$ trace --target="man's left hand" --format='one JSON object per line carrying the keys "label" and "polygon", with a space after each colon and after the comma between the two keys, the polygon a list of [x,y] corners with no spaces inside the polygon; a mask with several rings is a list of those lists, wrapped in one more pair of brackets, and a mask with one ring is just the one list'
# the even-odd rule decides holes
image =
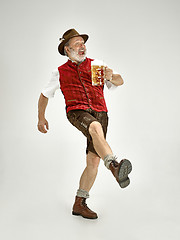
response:
{"label": "man's left hand", "polygon": [[105,79],[109,81],[113,80],[112,79],[113,74],[113,70],[107,67],[105,67]]}

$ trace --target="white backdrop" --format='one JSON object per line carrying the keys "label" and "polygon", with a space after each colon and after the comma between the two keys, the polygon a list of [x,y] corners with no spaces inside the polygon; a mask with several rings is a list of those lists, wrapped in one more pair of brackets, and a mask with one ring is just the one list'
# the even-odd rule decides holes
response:
{"label": "white backdrop", "polygon": [[[19,240],[80,239],[107,240],[111,239],[140,240],[179,239],[180,233],[179,227],[180,223],[179,219],[180,209],[179,142],[180,119],[179,108],[180,99],[179,95],[180,79],[179,65],[180,61],[180,2],[176,0],[154,0],[84,1],[80,0],[74,1],[41,0],[21,1],[1,0],[1,47],[0,74],[1,88],[0,96],[1,100],[0,181],[0,238],[4,240]],[[93,188],[90,193],[91,197],[88,201],[88,205],[99,214],[98,220],[92,221],[70,215],[80,176],[85,166],[85,149],[86,141],[83,135],[70,125],[65,116],[65,109],[64,100],[61,92],[57,91],[55,98],[49,101],[46,116],[50,125],[50,129],[46,136],[37,131],[37,103],[41,90],[50,78],[52,70],[66,61],[66,57],[60,56],[57,50],[59,37],[70,28],[74,28],[81,33],[87,33],[90,37],[87,43],[88,57],[102,59],[111,67],[120,73],[124,79],[125,84],[114,91],[104,90],[109,111],[110,122],[107,139],[119,161],[124,157],[130,159],[133,165],[133,171],[130,176],[132,184],[126,189],[120,189],[118,185],[110,173],[101,162],[97,179]]]}

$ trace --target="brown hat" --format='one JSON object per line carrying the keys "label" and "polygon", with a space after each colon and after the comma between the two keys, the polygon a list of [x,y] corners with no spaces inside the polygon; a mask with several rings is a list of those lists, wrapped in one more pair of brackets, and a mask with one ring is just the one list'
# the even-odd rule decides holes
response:
{"label": "brown hat", "polygon": [[64,46],[70,39],[74,37],[81,36],[84,40],[85,43],[88,40],[89,36],[85,34],[80,34],[74,29],[70,29],[64,33],[62,38],[58,39],[61,41],[58,47],[58,50],[61,55],[65,55],[64,50]]}

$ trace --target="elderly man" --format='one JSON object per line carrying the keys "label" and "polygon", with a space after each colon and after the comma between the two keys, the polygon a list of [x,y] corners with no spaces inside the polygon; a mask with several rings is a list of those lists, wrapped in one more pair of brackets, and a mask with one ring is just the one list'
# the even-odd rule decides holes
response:
{"label": "elderly man", "polygon": [[[81,176],[72,212],[73,215],[79,215],[85,218],[92,219],[96,219],[98,215],[87,207],[86,200],[89,196],[89,192],[93,185],[97,174],[100,158],[104,161],[105,166],[111,171],[121,188],[124,188],[128,186],[130,182],[128,175],[132,171],[132,166],[129,160],[125,159],[118,163],[111,149],[106,140],[106,136],[108,121],[107,109],[103,93],[104,83],[109,88],[117,87],[123,84],[123,80],[120,75],[109,68],[107,66],[101,69],[103,62],[92,59],[86,57],[86,48],[85,44],[88,39],[88,35],[84,34],[80,34],[74,29],[70,29],[64,33],[60,41],[58,48],[59,53],[69,58],[67,62],[59,67],[58,69],[53,71],[51,80],[49,82],[43,90],[39,98],[38,107],[38,130],[43,133],[46,133],[48,129],[48,122],[45,118],[45,112],[48,102],[48,98],[53,97],[56,90],[60,87],[65,99],[67,117],[70,123],[83,133],[87,137],[86,160],[87,165]],[[96,69],[97,80],[94,84],[92,77],[92,66],[98,63],[99,69]],[[104,75],[100,74],[104,71]]]}

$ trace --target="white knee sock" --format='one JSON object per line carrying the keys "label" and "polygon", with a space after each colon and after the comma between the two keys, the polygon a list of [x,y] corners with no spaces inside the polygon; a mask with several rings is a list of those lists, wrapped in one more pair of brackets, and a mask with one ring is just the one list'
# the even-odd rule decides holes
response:
{"label": "white knee sock", "polygon": [[111,163],[114,159],[116,162],[117,157],[113,155],[106,155],[104,159],[104,165],[109,169],[110,162]]}
{"label": "white knee sock", "polygon": [[89,192],[86,191],[82,189],[78,189],[77,191],[77,195],[78,197],[89,198]]}

